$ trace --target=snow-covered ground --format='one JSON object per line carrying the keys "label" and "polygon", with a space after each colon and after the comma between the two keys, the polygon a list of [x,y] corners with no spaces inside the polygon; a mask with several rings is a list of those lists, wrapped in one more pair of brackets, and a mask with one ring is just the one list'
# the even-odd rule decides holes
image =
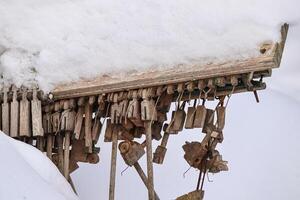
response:
{"label": "snow-covered ground", "polygon": [[122,70],[136,69],[140,70],[146,68],[172,66],[179,64],[186,64],[225,60],[225,59],[249,57],[258,54],[258,45],[267,40],[277,41],[279,37],[279,27],[283,22],[295,23],[300,19],[296,0],[242,0],[212,0],[208,1],[190,0],[147,0],[143,1],[135,0],[130,2],[123,0],[112,1],[104,0],[66,0],[60,1],[54,0],[0,0],[0,56],[0,68],[6,81],[12,81],[18,85],[36,80],[44,90],[48,90],[61,81],[67,81],[77,79],[81,77],[90,77],[100,73],[111,72]]}
{"label": "snow-covered ground", "polygon": [[50,160],[38,150],[31,146],[13,139],[9,137],[0,131],[0,153],[1,157],[0,172],[1,181],[0,182],[0,200],[74,200],[78,200],[78,198],[73,191],[69,184]]}

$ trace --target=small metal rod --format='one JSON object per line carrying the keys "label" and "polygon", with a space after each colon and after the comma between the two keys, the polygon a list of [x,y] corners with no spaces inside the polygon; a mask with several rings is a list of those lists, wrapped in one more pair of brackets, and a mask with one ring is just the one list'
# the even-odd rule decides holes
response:
{"label": "small metal rod", "polygon": [[[116,171],[117,153],[117,148],[118,142],[117,138],[118,136],[118,132],[114,130],[113,129],[112,138],[112,144],[111,161],[110,177],[109,194],[109,200],[114,200],[115,196],[115,187],[116,175]],[[116,127],[113,128],[116,129]]]}

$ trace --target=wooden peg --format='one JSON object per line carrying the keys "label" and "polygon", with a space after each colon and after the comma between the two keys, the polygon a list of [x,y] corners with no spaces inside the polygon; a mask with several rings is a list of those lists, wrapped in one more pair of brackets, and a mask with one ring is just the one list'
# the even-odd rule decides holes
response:
{"label": "wooden peg", "polygon": [[44,152],[44,148],[45,144],[44,145],[45,142],[44,137],[40,136],[37,136],[36,145],[37,148],[42,152]]}
{"label": "wooden peg", "polygon": [[167,94],[174,94],[174,85],[168,85],[167,88]]}
{"label": "wooden peg", "polygon": [[43,125],[44,133],[47,134],[52,134],[53,132],[52,127],[51,116],[50,105],[47,105],[43,107],[43,117],[42,115],[43,121]]}
{"label": "wooden peg", "polygon": [[70,171],[69,173],[70,163],[70,138],[71,133],[70,131],[66,131],[65,133],[64,144],[64,163],[63,167],[64,167],[63,173],[65,178],[68,180],[69,180],[69,175]]}
{"label": "wooden peg", "polygon": [[185,88],[185,84],[183,83],[179,83],[177,87],[177,92],[180,93],[184,92]]}
{"label": "wooden peg", "polygon": [[205,81],[203,80],[199,80],[198,83],[198,89],[202,91],[203,90],[205,89],[206,85]]}
{"label": "wooden peg", "polygon": [[[73,133],[75,128],[75,123],[76,113],[73,108],[74,108],[74,105],[73,100],[65,100],[64,103],[64,111],[62,112],[61,127],[60,127],[62,131],[66,132]],[[71,104],[72,102],[72,106],[71,108]]]}
{"label": "wooden peg", "polygon": [[119,120],[121,124],[122,123],[125,122],[126,124],[128,120],[127,119],[127,114],[126,116],[128,107],[128,101],[127,99],[123,99],[119,104],[120,118]]}
{"label": "wooden peg", "polygon": [[216,91],[216,87],[213,79],[209,79],[207,85],[207,86],[210,90],[210,91],[207,95],[207,100],[213,100],[215,99]]}
{"label": "wooden peg", "polygon": [[87,152],[92,153],[92,145],[93,147],[92,138],[92,121],[93,109],[93,105],[94,101],[92,100],[95,100],[94,97],[90,97],[89,100],[89,104],[88,102],[85,106],[85,116],[84,120],[85,126],[85,145],[87,149]]}
{"label": "wooden peg", "polygon": [[155,103],[153,99],[151,97],[149,100],[149,94],[147,90],[145,89],[143,92],[143,101],[141,103],[141,119],[144,121],[157,121],[157,114],[155,106]]}
{"label": "wooden peg", "polygon": [[98,96],[98,100],[99,110],[104,111],[105,110],[105,106],[106,106],[104,98],[105,98],[105,94],[101,94]]}
{"label": "wooden peg", "polygon": [[112,122],[111,124],[111,119],[107,119],[106,122],[106,126],[104,138],[104,142],[110,142],[112,141],[113,127]]}
{"label": "wooden peg", "polygon": [[207,133],[207,128],[212,125],[213,125],[214,119],[214,110],[208,109],[206,109],[206,115],[205,120],[202,131],[203,133]]}
{"label": "wooden peg", "polygon": [[157,86],[156,95],[157,96],[161,96],[163,94],[164,88],[163,86],[159,86],[158,88]]}
{"label": "wooden peg", "polygon": [[226,85],[226,81],[225,77],[219,77],[215,79],[215,84],[219,87],[225,87]]}
{"label": "wooden peg", "polygon": [[168,142],[169,136],[170,134],[167,132],[166,132],[168,125],[169,124],[164,124],[163,131],[164,129],[164,134],[160,145],[158,146],[157,147],[154,154],[153,158],[153,162],[159,164],[163,164],[163,163],[167,149],[166,147]]}
{"label": "wooden peg", "polygon": [[152,138],[158,141],[162,138],[161,131],[163,126],[163,122],[154,121],[152,124],[151,129],[152,127]]}
{"label": "wooden peg", "polygon": [[171,121],[167,130],[170,133],[178,133],[178,132],[183,130],[183,128],[185,120],[186,114],[184,110],[185,109],[179,109],[177,110],[172,112],[172,116]]}
{"label": "wooden peg", "polygon": [[136,126],[140,127],[143,127],[143,123],[141,119],[141,106],[137,98],[137,91],[133,91],[132,94],[132,98],[133,98],[129,103],[127,113],[127,118],[131,120]]}
{"label": "wooden peg", "polygon": [[30,137],[31,135],[31,129],[30,122],[31,124],[30,113],[30,103],[27,98],[27,90],[26,88],[22,88],[22,99],[20,102],[20,127],[19,132],[21,137]]}
{"label": "wooden peg", "polygon": [[217,129],[221,131],[224,129],[225,125],[225,120],[226,108],[223,106],[219,106],[216,108],[217,120]]}
{"label": "wooden peg", "polygon": [[254,73],[255,72],[251,72],[247,74],[242,77],[242,80],[248,91],[253,91],[254,85],[253,87],[252,81]]}
{"label": "wooden peg", "polygon": [[121,111],[118,101],[118,95],[116,92],[113,96],[113,105],[112,103],[110,113],[111,123],[115,124],[119,124],[120,122],[121,115]]}
{"label": "wooden peg", "polygon": [[207,110],[204,105],[204,102],[203,105],[198,105],[196,109],[194,121],[193,126],[195,128],[203,128],[205,121]]}
{"label": "wooden peg", "polygon": [[196,104],[197,100],[195,98],[193,107],[189,107],[187,113],[186,121],[185,123],[185,127],[186,129],[190,129],[194,128],[194,123],[196,112]]}
{"label": "wooden peg", "polygon": [[10,111],[10,106],[8,102],[8,94],[9,88],[5,86],[3,89],[3,95],[2,112],[2,130],[5,134],[10,135],[10,121],[9,114],[10,116],[9,109]]}
{"label": "wooden peg", "polygon": [[157,105],[157,110],[161,112],[161,113],[165,113],[169,112],[171,104],[173,99],[173,95],[165,93],[160,97],[160,98]]}
{"label": "wooden peg", "polygon": [[17,94],[18,90],[16,86],[12,86],[13,96],[12,103],[11,101],[10,118],[10,136],[14,138],[18,137],[19,135],[19,103],[17,99]]}
{"label": "wooden peg", "polygon": [[60,130],[60,119],[61,115],[60,110],[60,102],[55,102],[54,107],[54,112],[51,116],[52,126],[52,130],[54,134],[58,133]]}
{"label": "wooden peg", "polygon": [[190,93],[194,91],[195,87],[195,83],[193,82],[189,82],[187,85],[187,89]]}
{"label": "wooden peg", "polygon": [[32,122],[32,130],[33,136],[44,136],[44,131],[42,125],[42,109],[41,102],[37,97],[37,90],[35,87],[33,90],[33,99],[31,100],[31,104]]}
{"label": "wooden peg", "polygon": [[52,155],[53,153],[52,148],[53,150],[53,145],[54,141],[53,140],[54,136],[52,134],[48,134],[47,137],[46,149],[47,153],[47,157],[51,160],[52,160]]}
{"label": "wooden peg", "polygon": [[83,116],[85,111],[84,102],[85,104],[85,100],[82,96],[82,98],[79,98],[78,103],[77,101],[78,109],[76,115],[75,121],[74,138],[78,140],[80,137],[81,132],[83,124]]}
{"label": "wooden peg", "polygon": [[63,139],[61,134],[59,133],[55,136],[56,138],[58,150],[58,167],[61,173],[64,174],[64,157],[63,153],[64,155],[63,148]]}
{"label": "wooden peg", "polygon": [[237,76],[231,76],[230,79],[231,85],[234,87],[238,86],[238,80]]}
{"label": "wooden peg", "polygon": [[100,119],[99,115],[100,114],[96,115],[93,123],[92,132],[92,139],[94,144],[96,144],[98,141],[101,133],[102,125],[101,120],[100,122],[101,117]]}

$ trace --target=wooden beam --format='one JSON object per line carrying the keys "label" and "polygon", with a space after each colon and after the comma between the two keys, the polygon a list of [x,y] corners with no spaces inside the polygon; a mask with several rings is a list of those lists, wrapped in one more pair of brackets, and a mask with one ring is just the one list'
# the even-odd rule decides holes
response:
{"label": "wooden beam", "polygon": [[153,170],[153,166],[152,149],[152,140],[151,121],[147,122],[145,122],[146,136],[146,140],[147,164],[147,168],[148,186],[148,194],[149,200],[155,200],[154,185]]}
{"label": "wooden beam", "polygon": [[117,132],[116,128],[115,126],[112,135],[112,144],[111,161],[110,177],[109,192],[109,200],[114,200],[115,198],[115,189],[116,173],[116,169],[117,155],[117,151],[118,139],[117,141],[118,135],[118,130]]}

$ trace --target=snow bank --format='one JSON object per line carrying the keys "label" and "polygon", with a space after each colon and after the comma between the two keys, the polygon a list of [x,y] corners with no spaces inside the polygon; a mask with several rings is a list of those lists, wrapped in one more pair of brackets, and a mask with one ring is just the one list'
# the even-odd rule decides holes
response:
{"label": "snow bank", "polygon": [[297,23],[300,18],[297,6],[297,0],[253,0],[229,0],[225,1],[221,0],[202,1],[196,0],[160,0],[132,1],[118,0],[114,1],[100,0],[43,0],[0,0],[0,72],[5,82],[13,82],[19,85],[37,81],[43,90],[48,90],[61,81],[75,80],[81,77],[89,77],[102,73],[116,72],[134,69],[139,70],[154,67],[174,66],[178,64],[187,64],[237,58],[245,58],[255,55],[259,44],[267,40],[278,40],[279,25],[284,22]]}
{"label": "snow bank", "polygon": [[31,146],[13,139],[0,132],[0,152],[2,160],[0,167],[0,176],[2,181],[0,183],[0,199],[3,200],[41,200],[39,199],[48,200],[78,200],[78,197],[74,193],[71,187],[51,161],[38,150]]}

